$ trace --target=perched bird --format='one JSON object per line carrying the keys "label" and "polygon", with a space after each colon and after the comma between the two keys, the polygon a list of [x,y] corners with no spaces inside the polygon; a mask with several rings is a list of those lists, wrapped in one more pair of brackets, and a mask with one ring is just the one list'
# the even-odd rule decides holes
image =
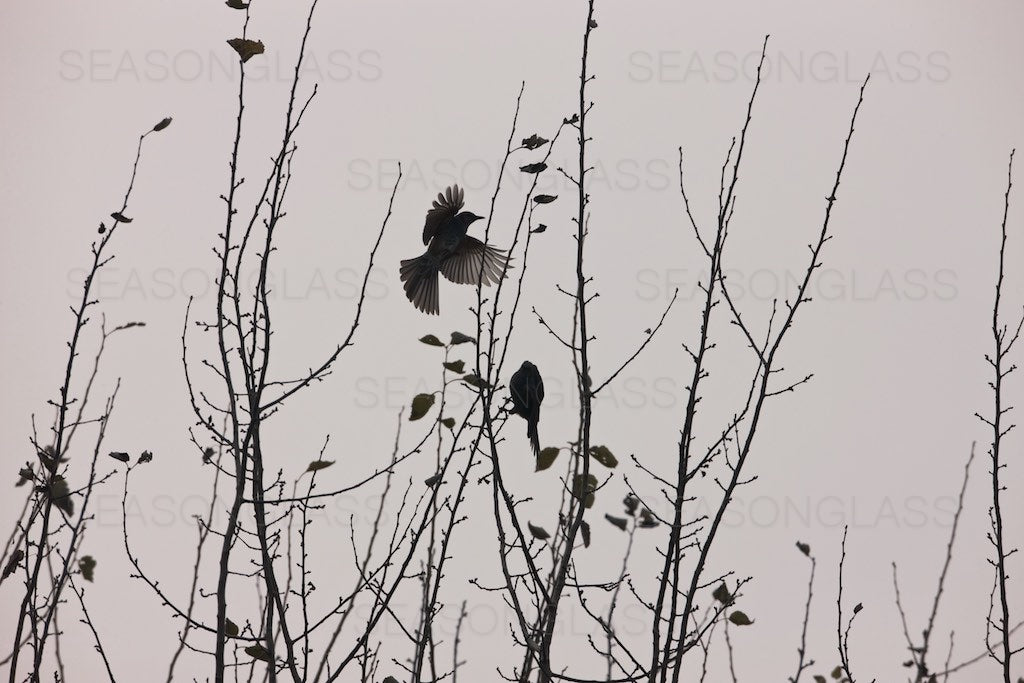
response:
{"label": "perched bird", "polygon": [[423,242],[428,248],[422,256],[400,261],[400,276],[406,295],[416,308],[428,314],[439,314],[438,271],[455,284],[488,285],[499,282],[510,260],[503,251],[466,234],[470,225],[483,217],[468,211],[461,211],[464,204],[464,192],[456,184],[441,192],[427,213],[423,230]]}
{"label": "perched bird", "polygon": [[512,413],[523,417],[527,422],[527,432],[535,457],[540,455],[539,437],[537,428],[540,415],[540,407],[544,397],[544,388],[542,378],[536,366],[528,361],[524,361],[521,366],[512,376],[509,383],[509,387],[513,404]]}

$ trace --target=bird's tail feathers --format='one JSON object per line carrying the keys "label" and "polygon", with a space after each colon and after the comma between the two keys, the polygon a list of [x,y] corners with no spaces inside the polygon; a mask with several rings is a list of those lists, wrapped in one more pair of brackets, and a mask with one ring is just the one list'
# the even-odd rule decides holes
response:
{"label": "bird's tail feathers", "polygon": [[438,275],[439,265],[428,253],[415,258],[401,261],[400,268],[400,276],[406,295],[416,308],[428,314],[439,315],[439,296]]}
{"label": "bird's tail feathers", "polygon": [[538,419],[535,418],[528,421],[527,434],[535,457],[539,457],[540,453],[540,446],[538,428]]}

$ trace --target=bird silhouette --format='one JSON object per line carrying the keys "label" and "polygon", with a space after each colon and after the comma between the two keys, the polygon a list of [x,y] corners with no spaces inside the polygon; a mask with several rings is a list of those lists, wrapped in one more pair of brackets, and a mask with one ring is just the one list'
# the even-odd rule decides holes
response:
{"label": "bird silhouette", "polygon": [[464,191],[454,184],[440,193],[427,213],[423,230],[423,242],[428,248],[422,256],[400,261],[400,276],[406,295],[416,308],[428,314],[439,314],[438,272],[455,284],[488,285],[499,282],[511,259],[502,251],[466,234],[470,225],[483,217],[468,211],[460,211],[464,205]]}
{"label": "bird silhouette", "polygon": [[521,366],[512,376],[509,383],[509,387],[513,404],[512,413],[523,417],[527,422],[527,433],[535,457],[540,455],[539,435],[537,427],[540,415],[540,407],[544,397],[544,390],[543,381],[537,367],[529,361],[524,361]]}

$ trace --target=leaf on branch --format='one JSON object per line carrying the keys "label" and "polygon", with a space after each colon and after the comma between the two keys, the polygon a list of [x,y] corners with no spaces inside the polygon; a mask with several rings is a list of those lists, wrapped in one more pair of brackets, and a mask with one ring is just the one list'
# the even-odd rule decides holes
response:
{"label": "leaf on branch", "polygon": [[55,476],[49,488],[49,496],[53,504],[59,509],[65,512],[66,515],[70,516],[74,514],[74,503],[70,496],[69,488],[65,479],[60,476]]}
{"label": "leaf on branch", "polygon": [[475,342],[475,338],[457,331],[453,331],[451,334],[451,339],[450,344],[454,346],[460,344],[470,342]]}
{"label": "leaf on branch", "polygon": [[204,449],[202,459],[204,463],[210,463],[215,453],[214,449],[212,447],[208,447]]}
{"label": "leaf on branch", "polygon": [[630,517],[634,516],[639,505],[639,499],[630,492],[623,500],[623,504],[626,512]]}
{"label": "leaf on branch", "polygon": [[384,679],[383,683],[399,683],[399,681],[392,676],[389,676]]}
{"label": "leaf on branch", "polygon": [[645,508],[641,511],[638,526],[643,529],[648,529],[657,527],[660,523],[658,521],[649,510]]}
{"label": "leaf on branch", "polygon": [[572,488],[572,492],[575,497],[582,500],[585,508],[591,508],[595,499],[595,493],[598,483],[597,477],[592,474],[588,474],[585,478],[582,474],[578,474],[574,479],[574,483]]}
{"label": "leaf on branch", "polygon": [[731,605],[735,600],[729,591],[725,583],[721,583],[712,593],[712,597],[720,603],[727,606]]}
{"label": "leaf on branch", "polygon": [[738,626],[746,626],[751,625],[754,623],[744,612],[736,610],[730,613],[728,618],[731,623]]}
{"label": "leaf on branch", "polygon": [[535,471],[540,471],[548,469],[554,463],[560,452],[560,449],[556,447],[547,447],[542,449],[536,461]]}
{"label": "leaf on branch", "polygon": [[598,27],[597,21],[593,19],[589,19],[588,26],[590,29],[594,29]]}
{"label": "leaf on branch", "polygon": [[172,121],[172,117],[166,117],[160,121],[153,127],[152,131],[157,132],[161,131],[165,129],[170,125]]}
{"label": "leaf on branch", "polygon": [[96,560],[90,555],[86,555],[79,559],[78,564],[80,570],[83,578],[87,581],[92,582],[94,581],[94,571],[97,564]]}
{"label": "leaf on branch", "polygon": [[536,134],[532,134],[531,136],[522,140],[522,146],[529,150],[534,150],[548,143],[548,140]]}
{"label": "leaf on branch", "polygon": [[456,360],[458,361],[446,362],[442,365],[448,370],[462,375],[465,371],[465,364],[463,360]]}
{"label": "leaf on branch", "polygon": [[103,234],[105,233],[107,229],[103,221],[102,223],[102,220],[97,230],[98,234]]}
{"label": "leaf on branch", "polygon": [[590,447],[590,453],[592,457],[607,468],[615,468],[619,462],[606,446],[599,445]]}
{"label": "leaf on branch", "polygon": [[29,466],[20,469],[18,482],[14,486],[20,487],[34,480],[34,472],[33,467]]}
{"label": "leaf on branch", "polygon": [[462,380],[466,383],[478,389],[488,388],[489,386],[487,382],[474,373],[470,373],[462,377]]}
{"label": "leaf on branch", "polygon": [[627,531],[627,520],[624,518],[613,516],[606,513],[605,515],[605,519],[618,528],[623,531]]}
{"label": "leaf on branch", "polygon": [[838,679],[842,677],[843,673],[842,666],[836,666],[830,674],[833,679]]}
{"label": "leaf on branch", "polygon": [[436,398],[434,394],[418,394],[412,399],[411,410],[409,420],[414,421],[418,420],[425,416],[433,405]]}
{"label": "leaf on branch", "polygon": [[263,645],[255,644],[245,648],[244,652],[255,659],[269,663],[273,661],[269,652]]}
{"label": "leaf on branch", "polygon": [[585,521],[581,521],[580,530],[583,542],[585,548],[589,548],[591,541],[591,529],[589,524]]}
{"label": "leaf on branch", "polygon": [[229,8],[243,10],[248,7],[248,3],[241,2],[241,0],[227,0],[225,3]]}
{"label": "leaf on branch", "polygon": [[438,473],[430,477],[425,480],[424,483],[427,487],[432,488],[438,484],[442,481],[442,473]]}
{"label": "leaf on branch", "polygon": [[538,174],[542,172],[547,169],[547,164],[543,162],[538,162],[532,163],[520,167],[520,171],[529,174]]}
{"label": "leaf on branch", "polygon": [[863,608],[863,604],[862,603],[858,603],[853,609],[853,614],[855,615],[859,613]]}
{"label": "leaf on branch", "polygon": [[242,63],[247,62],[251,57],[264,53],[264,45],[261,41],[257,41],[241,38],[236,38],[226,41],[236,52],[239,56]]}
{"label": "leaf on branch", "polygon": [[109,452],[108,456],[123,463],[129,462],[130,458],[129,454],[125,452]]}
{"label": "leaf on branch", "polygon": [[539,540],[546,540],[550,538],[550,534],[542,527],[533,525],[533,524],[528,522],[527,525],[530,532],[533,537]]}
{"label": "leaf on branch", "polygon": [[126,216],[119,212],[116,211],[110,214],[112,218],[119,222],[124,223],[130,223],[134,220]]}
{"label": "leaf on branch", "polygon": [[533,199],[536,204],[548,204],[553,202],[557,199],[557,195],[539,194],[541,195],[536,195]]}
{"label": "leaf on branch", "polygon": [[547,226],[544,224],[539,224],[538,227],[530,231],[531,234],[538,234],[543,233],[547,230]]}
{"label": "leaf on branch", "polygon": [[0,576],[0,582],[6,579],[18,569],[24,557],[24,552],[21,548],[17,548],[11,555]]}
{"label": "leaf on branch", "polygon": [[580,494],[584,492],[591,492],[595,491],[598,483],[597,477],[592,474],[582,475],[584,474],[579,474],[574,477],[573,494],[579,497]]}
{"label": "leaf on branch", "polygon": [[153,452],[146,450],[148,451],[143,451],[140,455],[138,459],[137,464],[142,464],[151,462],[153,459]]}
{"label": "leaf on branch", "polygon": [[65,459],[58,460],[55,456],[54,447],[49,445],[40,450],[36,450],[37,456],[45,468],[49,471],[54,471],[57,467],[59,463],[64,461]]}
{"label": "leaf on branch", "polygon": [[333,465],[337,461],[325,460],[316,460],[309,463],[305,472],[316,472],[324,469]]}
{"label": "leaf on branch", "polygon": [[239,627],[232,621],[228,618],[225,618],[225,626],[224,630],[226,635],[230,637],[237,637],[239,634]]}
{"label": "leaf on branch", "polygon": [[800,552],[806,556],[810,557],[810,545],[797,541],[796,546]]}
{"label": "leaf on branch", "polygon": [[439,347],[443,347],[444,343],[439,340],[435,335],[429,334],[419,339],[420,342],[429,345]]}
{"label": "leaf on branch", "polygon": [[813,676],[815,683],[827,683],[827,679],[823,676],[819,675],[815,675]]}
{"label": "leaf on branch", "polygon": [[578,113],[572,115],[572,116],[563,120],[563,123],[568,124],[574,124],[578,123],[579,119]]}
{"label": "leaf on branch", "polygon": [[448,417],[441,420],[441,423],[448,428],[453,431],[456,423],[456,419],[452,417]]}

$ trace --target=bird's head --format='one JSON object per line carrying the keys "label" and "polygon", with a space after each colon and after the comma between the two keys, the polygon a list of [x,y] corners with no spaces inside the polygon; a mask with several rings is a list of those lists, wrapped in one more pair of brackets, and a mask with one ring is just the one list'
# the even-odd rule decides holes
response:
{"label": "bird's head", "polygon": [[459,214],[459,218],[468,226],[475,222],[484,218],[484,216],[477,215],[471,212],[466,211]]}

